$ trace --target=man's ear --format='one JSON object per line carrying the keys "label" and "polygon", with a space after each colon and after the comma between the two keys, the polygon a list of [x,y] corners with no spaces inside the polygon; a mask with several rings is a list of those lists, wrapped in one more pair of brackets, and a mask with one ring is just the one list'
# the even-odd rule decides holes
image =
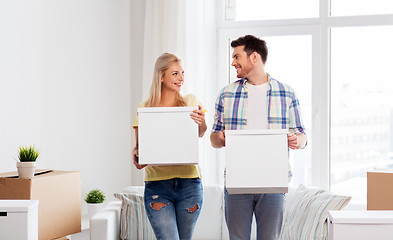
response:
{"label": "man's ear", "polygon": [[251,62],[255,64],[258,60],[258,54],[255,52],[253,52],[250,57],[251,57]]}

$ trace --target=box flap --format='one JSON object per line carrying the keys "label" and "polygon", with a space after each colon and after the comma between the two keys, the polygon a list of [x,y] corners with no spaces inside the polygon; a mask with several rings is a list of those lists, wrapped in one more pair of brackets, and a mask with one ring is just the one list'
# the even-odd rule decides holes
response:
{"label": "box flap", "polygon": [[[17,178],[19,177],[18,172],[15,171],[13,172],[0,173],[0,178]],[[36,169],[35,172],[34,176],[35,176],[47,173],[52,171],[54,170],[46,169]]]}
{"label": "box flap", "polygon": [[287,134],[290,132],[286,129],[259,129],[257,130],[226,130],[225,133],[227,135],[270,135],[283,134]]}
{"label": "box flap", "polygon": [[360,211],[344,210],[337,210],[335,211],[329,211],[329,217],[330,221],[334,224],[340,223],[341,224],[393,224],[393,211],[368,211],[364,210]]}
{"label": "box flap", "polygon": [[28,212],[28,210],[34,208],[38,208],[39,202],[39,200],[0,200],[0,212],[8,212],[6,213],[15,212]]}
{"label": "box flap", "polygon": [[137,108],[137,112],[140,113],[153,113],[161,112],[165,113],[176,112],[191,112],[194,110],[198,109],[198,107],[194,106],[196,107],[153,107],[141,108]]}

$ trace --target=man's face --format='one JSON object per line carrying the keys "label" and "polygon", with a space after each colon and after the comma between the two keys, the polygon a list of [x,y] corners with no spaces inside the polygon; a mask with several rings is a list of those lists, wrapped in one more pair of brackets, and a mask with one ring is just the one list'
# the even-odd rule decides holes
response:
{"label": "man's face", "polygon": [[247,78],[248,75],[253,68],[253,64],[251,62],[250,57],[248,57],[246,52],[244,50],[244,46],[239,46],[234,48],[233,54],[232,56],[233,60],[231,65],[234,66],[237,71],[237,77],[240,78]]}

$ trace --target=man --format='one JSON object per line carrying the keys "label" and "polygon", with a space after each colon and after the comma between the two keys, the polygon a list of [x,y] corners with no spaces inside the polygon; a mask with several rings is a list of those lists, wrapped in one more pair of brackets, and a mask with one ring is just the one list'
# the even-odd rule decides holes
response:
{"label": "man", "polygon": [[[225,130],[260,129],[289,129],[288,145],[290,149],[300,149],[306,146],[306,137],[299,110],[299,102],[292,88],[274,79],[265,72],[265,64],[267,59],[268,51],[265,41],[250,35],[247,35],[231,42],[233,50],[233,60],[232,65],[237,69],[237,77],[241,79],[227,86],[220,92],[215,105],[215,117],[211,137],[211,143],[214,148],[220,148],[225,146]],[[252,218],[254,213],[257,221],[257,240],[278,238],[281,230],[284,208],[285,194],[229,194],[225,189],[225,214],[231,240],[244,239],[250,239]]]}

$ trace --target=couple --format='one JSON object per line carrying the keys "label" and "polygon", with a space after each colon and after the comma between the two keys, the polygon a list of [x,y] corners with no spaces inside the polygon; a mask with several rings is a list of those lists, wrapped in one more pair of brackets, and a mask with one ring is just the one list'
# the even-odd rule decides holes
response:
{"label": "couple", "polygon": [[[241,79],[227,86],[220,92],[215,105],[215,112],[214,123],[210,137],[211,143],[214,148],[220,148],[225,146],[225,130],[256,129],[276,128],[289,130],[288,139],[288,146],[292,149],[300,149],[306,146],[306,137],[299,110],[299,103],[292,89],[269,76],[264,69],[268,53],[265,41],[250,35],[247,35],[231,42],[233,50],[232,56],[233,60],[232,65],[237,69],[237,77]],[[192,239],[192,234],[202,206],[203,194],[199,165],[165,166],[147,166],[138,164],[138,119],[136,115],[133,126],[136,138],[136,145],[133,151],[134,165],[139,169],[145,168],[145,191],[144,195],[145,207],[148,217],[157,239]],[[252,218],[254,213],[257,221],[257,239],[277,239],[280,233],[283,218],[285,194],[229,194],[225,189],[225,217],[231,239],[250,239]],[[163,107],[198,106],[198,110],[194,110],[190,117],[199,125],[199,137],[203,136],[207,128],[202,105],[194,95],[181,96],[180,89],[184,81],[184,72],[180,60],[172,54],[165,53],[156,60],[153,80],[147,101],[141,103],[137,107]]]}

